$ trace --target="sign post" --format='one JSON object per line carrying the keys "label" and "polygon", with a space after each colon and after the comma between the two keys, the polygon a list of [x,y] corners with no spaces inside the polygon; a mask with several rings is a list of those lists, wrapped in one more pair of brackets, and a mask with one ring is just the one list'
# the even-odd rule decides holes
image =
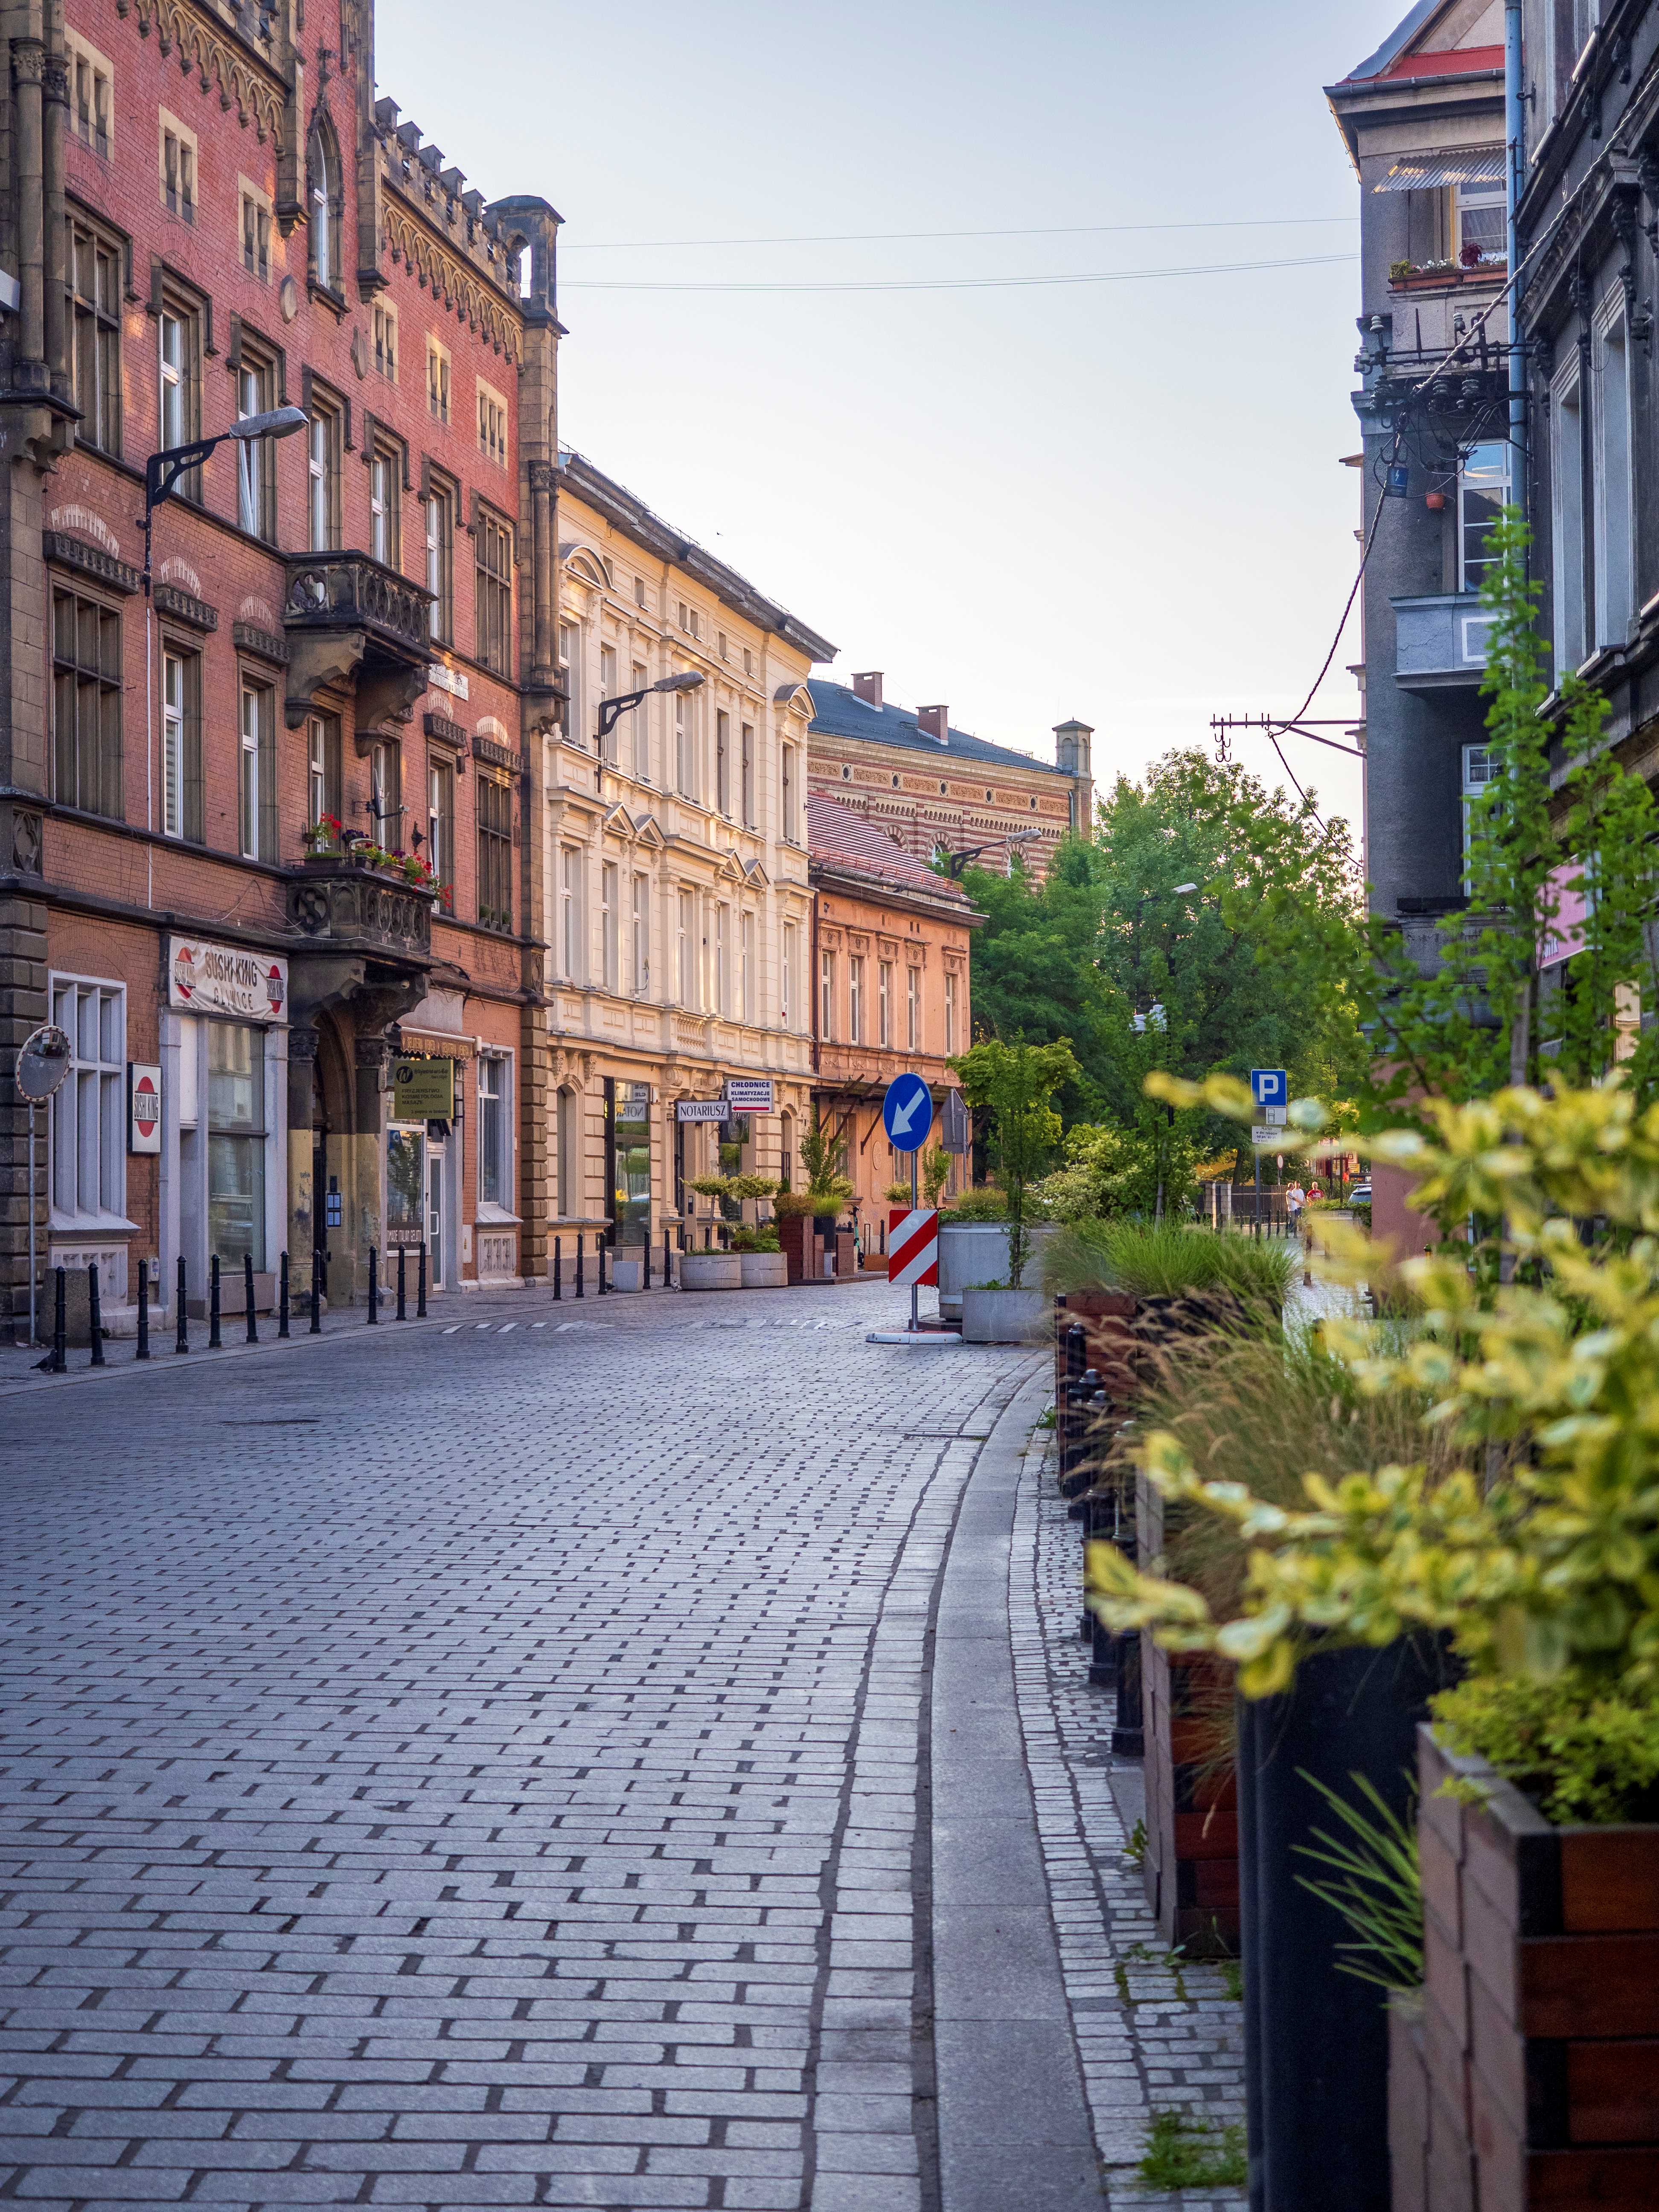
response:
{"label": "sign post", "polygon": [[[917,1157],[931,1130],[933,1113],[932,1094],[927,1083],[918,1075],[908,1071],[894,1079],[884,1098],[883,1119],[889,1141],[895,1150],[910,1154],[911,1215],[918,1213]],[[911,1304],[910,1333],[919,1333],[919,1275],[910,1277]]]}
{"label": "sign post", "polygon": [[[1250,1073],[1251,1093],[1267,1127],[1284,1125],[1288,1101],[1287,1073],[1283,1069],[1253,1068]],[[1255,1185],[1255,1221],[1258,1235],[1261,1224],[1261,1192],[1260,1152],[1255,1152],[1254,1164]],[[1262,1141],[1259,1125],[1252,1130],[1253,1147]]]}

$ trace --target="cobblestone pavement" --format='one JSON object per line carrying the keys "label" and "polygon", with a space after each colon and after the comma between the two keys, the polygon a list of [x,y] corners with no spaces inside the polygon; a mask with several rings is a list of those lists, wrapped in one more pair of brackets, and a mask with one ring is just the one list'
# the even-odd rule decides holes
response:
{"label": "cobblestone pavement", "polygon": [[1141,2212],[1173,2205],[1230,2212],[1248,2202],[1243,2190],[1147,2191],[1135,2172],[1153,2111],[1190,2110],[1218,2129],[1243,2118],[1243,2009],[1234,1970],[1167,1953],[1149,1909],[1139,1869],[1124,1856],[1125,1826],[1108,1778],[1113,1765],[1104,1710],[1112,1693],[1090,1688],[1088,1646],[1078,1634],[1081,1589],[1079,1534],[1052,1478],[1051,1455],[1027,1455],[1017,1502],[1011,1571],[1011,1626],[1017,1694],[1065,1984],[1111,2212]]}
{"label": "cobblestone pavement", "polygon": [[925,1793],[927,1616],[954,1511],[981,1438],[1034,1364],[1027,1352],[868,1347],[862,1332],[896,1316],[902,1296],[866,1285],[820,1293],[619,1299],[572,1314],[544,1304],[174,1363],[10,1395],[0,1433],[7,1537],[0,1563],[0,1660],[9,1689],[0,1749],[0,1928],[9,2008],[0,2051],[1,2194],[60,2207],[335,2203],[912,2211],[934,2204],[927,1932],[912,1919]]}

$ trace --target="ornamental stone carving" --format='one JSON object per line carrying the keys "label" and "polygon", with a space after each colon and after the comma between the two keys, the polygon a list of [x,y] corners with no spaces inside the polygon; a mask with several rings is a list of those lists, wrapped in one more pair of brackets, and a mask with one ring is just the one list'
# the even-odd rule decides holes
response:
{"label": "ornamental stone carving", "polygon": [[386,957],[427,961],[430,956],[433,895],[355,864],[344,856],[308,860],[287,889],[289,927],[307,939]]}

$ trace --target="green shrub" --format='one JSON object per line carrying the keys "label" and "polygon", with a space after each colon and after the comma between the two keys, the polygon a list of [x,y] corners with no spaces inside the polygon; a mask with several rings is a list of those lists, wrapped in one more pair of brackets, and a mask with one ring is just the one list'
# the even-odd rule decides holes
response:
{"label": "green shrub", "polygon": [[974,1222],[1006,1222],[1008,1218],[1007,1200],[1002,1190],[985,1185],[960,1193],[948,1210],[948,1218],[953,1220]]}
{"label": "green shrub", "polygon": [[745,1226],[735,1231],[732,1238],[732,1249],[740,1253],[776,1252],[781,1249],[780,1238],[776,1228],[769,1224],[757,1227]]}
{"label": "green shrub", "polygon": [[1051,1295],[1090,1290],[1115,1290],[1135,1296],[1188,1295],[1217,1288],[1231,1291],[1248,1304],[1276,1313],[1282,1309],[1296,1270],[1296,1256],[1281,1243],[1199,1228],[1116,1220],[1079,1221],[1060,1228],[1041,1254],[1043,1286]]}
{"label": "green shrub", "polygon": [[1450,1749],[1462,1755],[1480,1755],[1540,1805],[1547,1818],[1559,1822],[1610,1823],[1659,1819],[1659,1689],[1586,1698],[1559,1684],[1524,1676],[1472,1677],[1431,1701],[1439,1735]]}

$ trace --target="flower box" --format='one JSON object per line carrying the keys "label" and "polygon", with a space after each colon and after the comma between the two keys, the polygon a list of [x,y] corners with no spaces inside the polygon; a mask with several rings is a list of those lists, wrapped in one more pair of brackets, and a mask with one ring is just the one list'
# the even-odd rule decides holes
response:
{"label": "flower box", "polygon": [[737,1290],[742,1286],[742,1255],[718,1250],[707,1250],[700,1252],[687,1251],[680,1256],[678,1269],[679,1287],[685,1291]]}
{"label": "flower box", "polygon": [[[1419,1832],[1425,1911],[1425,1968],[1419,2067],[1408,2021],[1395,2025],[1389,2088],[1393,2212],[1523,2212],[1591,2204],[1630,2212],[1659,2203],[1659,1825],[1556,1826],[1482,1760],[1451,1755],[1426,1726],[1419,1730]],[[1480,1784],[1485,1802],[1468,1804],[1439,1794],[1449,1778]]]}

